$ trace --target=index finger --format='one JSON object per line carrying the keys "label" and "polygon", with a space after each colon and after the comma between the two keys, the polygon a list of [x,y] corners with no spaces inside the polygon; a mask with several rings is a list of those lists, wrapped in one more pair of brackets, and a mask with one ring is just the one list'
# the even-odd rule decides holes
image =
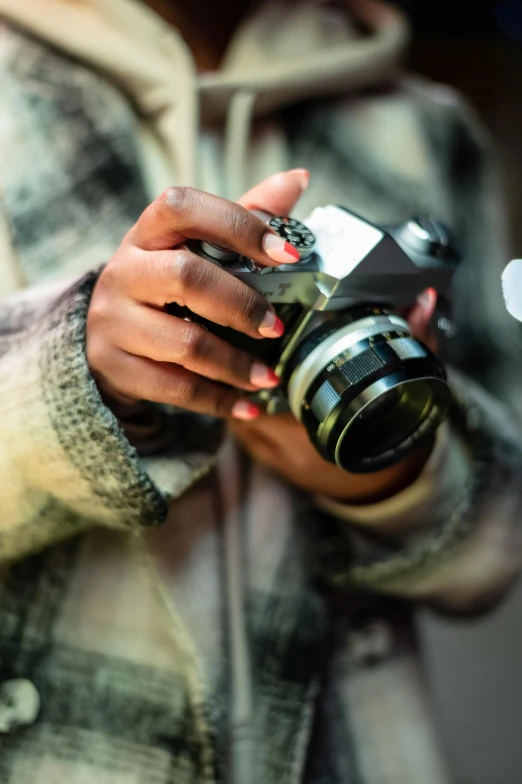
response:
{"label": "index finger", "polygon": [[265,266],[292,263],[299,260],[299,253],[292,245],[280,237],[261,220],[242,206],[213,195],[191,188],[175,187],[168,189],[146,209],[128,235],[132,243],[145,250],[163,250],[175,247],[187,239],[201,239],[228,248],[248,257]]}
{"label": "index finger", "polygon": [[275,215],[285,216],[290,214],[309,183],[309,172],[305,169],[301,168],[283,172],[275,173],[252,188],[239,199],[238,203],[250,210],[260,210]]}

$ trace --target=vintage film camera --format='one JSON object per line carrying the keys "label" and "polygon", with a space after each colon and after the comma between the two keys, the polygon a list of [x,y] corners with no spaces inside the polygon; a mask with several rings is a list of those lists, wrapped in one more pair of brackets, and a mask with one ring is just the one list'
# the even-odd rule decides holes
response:
{"label": "vintage film camera", "polygon": [[192,243],[191,250],[219,265],[266,297],[287,328],[282,339],[258,341],[190,315],[219,336],[259,357],[276,370],[282,381],[277,389],[256,393],[254,400],[272,414],[290,409],[305,426],[313,444],[324,458],[351,472],[366,472],[380,469],[397,462],[433,435],[449,410],[451,399],[444,368],[428,348],[414,338],[405,319],[397,313],[414,304],[419,293],[432,286],[443,300],[447,298],[458,259],[444,227],[431,219],[413,218],[401,226],[383,229],[338,206],[329,205],[315,209],[304,223],[289,217],[275,217],[257,212],[275,231],[300,250],[301,260],[295,264],[266,269],[228,249],[206,242]]}

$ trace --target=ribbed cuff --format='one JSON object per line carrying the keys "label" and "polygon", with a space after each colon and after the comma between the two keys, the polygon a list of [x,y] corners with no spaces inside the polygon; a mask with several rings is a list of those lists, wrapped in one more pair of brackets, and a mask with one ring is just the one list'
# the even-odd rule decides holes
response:
{"label": "ribbed cuff", "polygon": [[44,319],[40,361],[42,391],[50,421],[67,461],[81,477],[83,487],[87,487],[89,492],[85,499],[78,497],[78,505],[89,509],[89,496],[93,501],[93,508],[103,508],[108,518],[124,526],[151,525],[162,521],[166,515],[168,503],[143,468],[136,451],[126,438],[116,418],[103,402],[87,363],[86,352],[86,325],[88,308],[98,273],[90,273],[70,288],[56,301]]}

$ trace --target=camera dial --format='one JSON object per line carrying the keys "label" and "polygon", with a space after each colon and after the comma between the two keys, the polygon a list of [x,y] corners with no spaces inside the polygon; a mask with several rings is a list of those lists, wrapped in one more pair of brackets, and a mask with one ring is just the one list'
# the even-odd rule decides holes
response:
{"label": "camera dial", "polygon": [[301,222],[293,218],[276,216],[270,219],[269,224],[272,229],[281,237],[294,246],[299,252],[301,260],[307,258],[314,250],[316,241],[313,233]]}
{"label": "camera dial", "polygon": [[451,251],[450,238],[447,229],[440,223],[429,218],[423,217],[415,217],[406,222],[400,230],[398,234],[398,239],[413,251],[428,256],[443,260],[448,256],[452,256]]}

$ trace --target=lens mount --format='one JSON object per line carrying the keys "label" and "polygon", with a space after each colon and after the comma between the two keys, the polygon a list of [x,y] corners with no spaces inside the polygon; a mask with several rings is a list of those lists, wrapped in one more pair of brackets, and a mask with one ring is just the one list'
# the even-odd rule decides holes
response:
{"label": "lens mount", "polygon": [[444,369],[434,355],[411,335],[407,322],[381,307],[367,306],[330,315],[318,314],[319,324],[304,339],[288,362],[284,374],[290,408],[306,427],[313,443],[325,458],[351,472],[368,472],[378,470],[399,461],[433,434],[448,412],[451,402]]}

